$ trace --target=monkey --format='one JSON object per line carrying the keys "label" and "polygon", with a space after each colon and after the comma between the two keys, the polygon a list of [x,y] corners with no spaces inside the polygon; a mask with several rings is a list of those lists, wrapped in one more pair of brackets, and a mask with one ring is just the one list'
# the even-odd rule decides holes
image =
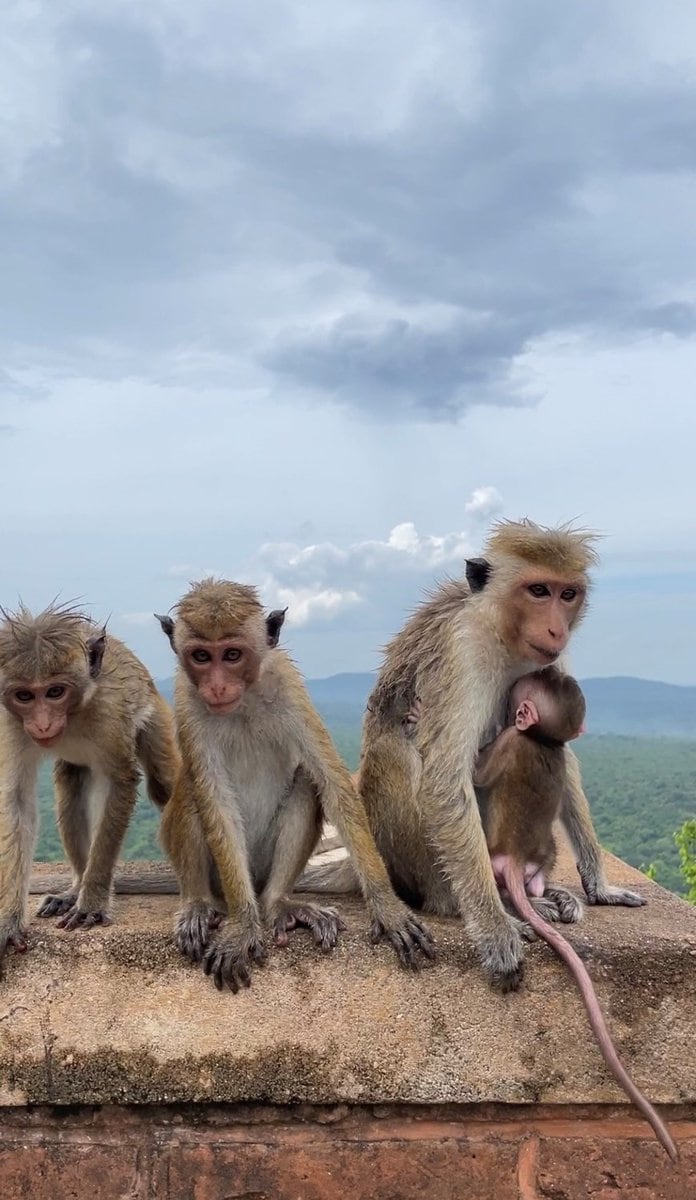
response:
{"label": "monkey", "polygon": [[[256,590],[251,586],[209,578],[193,584],[170,615],[157,617],[176,655],[175,713],[182,758],[181,769],[161,826],[162,843],[180,880],[182,907],[176,919],[175,938],[180,952],[201,965],[220,991],[226,985],[233,993],[250,984],[252,969],[266,960],[266,927],[276,944],[285,945],[292,929],[308,927],[321,950],[332,950],[344,925],[335,909],[292,897],[293,887],[319,839],[325,813],[351,849],[370,915],[372,941],[387,939],[404,965],[415,969],[435,953],[431,931],[395,896],[352,781],[307,693],[297,667],[278,643],[286,611],[273,611],[266,619]],[[219,930],[211,944],[210,933]]]}
{"label": "monkey", "polygon": [[[548,529],[528,520],[498,522],[492,527],[483,557],[467,561],[467,578],[446,580],[417,609],[385,649],[383,663],[364,715],[358,787],[378,849],[386,863],[395,892],[416,910],[461,917],[489,980],[504,992],[519,987],[523,969],[523,937],[530,933],[503,905],[493,875],[477,803],[473,772],[479,748],[493,737],[504,716],[507,695],[515,679],[529,671],[559,663],[572,634],[585,615],[590,587],[590,569],[597,561],[594,534],[567,525]],[[637,893],[607,885],[577,761],[567,748],[566,781],[560,816],[574,848],[580,877],[589,903],[637,906],[645,902]],[[354,892],[356,875],[349,859],[306,870],[297,885],[312,891]],[[546,894],[547,915],[569,923],[580,918],[581,903],[567,890],[555,887]],[[421,716],[409,733],[404,729],[404,712],[411,711],[415,696],[421,703]]]}
{"label": "monkey", "polygon": [[59,831],[74,875],[68,891],[45,896],[37,912],[40,917],[59,916],[58,925],[66,931],[109,923],[114,866],[137,798],[140,765],[145,774],[149,797],[159,809],[165,806],[173,789],[179,759],[172,714],[145,667],[124,644],[109,635],[74,606],[51,605],[35,617],[23,604],[14,614],[3,610],[0,630],[0,964],[9,944],[19,951],[27,949],[26,901],[38,820],[36,791],[38,765],[48,754],[54,759],[54,783]]}
{"label": "monkey", "polygon": [[658,1114],[624,1069],[609,1034],[591,979],[581,959],[557,929],[547,923],[530,902],[530,896],[543,896],[545,875],[553,870],[557,854],[552,825],[558,814],[566,782],[565,744],[584,732],[585,700],[577,680],[550,667],[521,677],[510,689],[509,724],[479,755],[473,781],[486,790],[482,823],[497,884],[506,890],[518,914],[543,938],[567,965],[577,983],[598,1045],[610,1070],[650,1124],[671,1159],[677,1160],[677,1148]]}

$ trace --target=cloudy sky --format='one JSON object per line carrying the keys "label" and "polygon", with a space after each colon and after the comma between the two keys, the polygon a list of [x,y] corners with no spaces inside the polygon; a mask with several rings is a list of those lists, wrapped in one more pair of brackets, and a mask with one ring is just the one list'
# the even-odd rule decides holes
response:
{"label": "cloudy sky", "polygon": [[258,583],[268,606],[291,605],[285,641],[309,676],[372,668],[384,643],[429,584],[479,549],[493,517],[528,515],[545,524],[574,517],[606,534],[592,612],[578,641],[573,665],[580,675],[633,674],[696,685],[696,11],[682,0],[372,0],[277,0],[270,6],[254,0],[6,0],[0,31],[0,397],[1,603],[42,606],[56,594],[81,597],[162,676],[172,671],[168,647],[150,613],[168,609],[192,579],[210,571]]}

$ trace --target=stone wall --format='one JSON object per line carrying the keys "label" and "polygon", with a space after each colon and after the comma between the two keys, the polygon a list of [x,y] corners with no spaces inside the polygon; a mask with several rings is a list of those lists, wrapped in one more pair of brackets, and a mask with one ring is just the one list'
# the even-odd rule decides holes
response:
{"label": "stone wall", "polygon": [[344,904],[349,927],[334,955],[320,956],[303,934],[274,954],[244,995],[219,994],[205,977],[176,956],[169,934],[175,897],[119,898],[112,927],[71,935],[34,920],[30,953],[9,958],[0,990],[0,1198],[142,1200],[330,1200],[334,1197],[523,1200],[696,1200],[696,912],[615,860],[609,860],[610,875],[646,891],[651,903],[642,910],[591,909],[569,936],[588,964],[623,1061],[669,1121],[682,1155],[675,1168],[604,1068],[573,985],[544,944],[530,946],[524,989],[504,998],[488,989],[457,922],[433,921],[440,949],[437,963],[417,977],[398,970],[387,947],[371,947],[361,904]]}

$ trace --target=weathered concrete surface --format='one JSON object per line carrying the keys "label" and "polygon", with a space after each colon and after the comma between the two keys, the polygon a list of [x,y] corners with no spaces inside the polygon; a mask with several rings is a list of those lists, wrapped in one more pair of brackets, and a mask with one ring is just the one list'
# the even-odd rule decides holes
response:
{"label": "weathered concrete surface", "polygon": [[[564,970],[542,943],[529,947],[526,984],[519,994],[503,998],[490,992],[458,921],[432,921],[439,945],[438,964],[416,976],[400,971],[389,948],[370,946],[362,904],[340,902],[350,925],[334,955],[321,956],[302,932],[286,950],[274,950],[265,969],[256,971],[251,989],[241,995],[219,994],[200,970],[180,960],[169,936],[176,897],[119,898],[112,927],[71,934],[58,930],[52,921],[32,921],[32,949],[24,956],[10,955],[0,987],[0,1101],[1,1105],[242,1101],[282,1103],[478,1102],[580,1104],[624,1101],[590,1037],[581,1003]],[[696,912],[617,860],[607,860],[610,878],[641,889],[651,902],[644,909],[592,909],[568,935],[586,959],[625,1064],[654,1102],[682,1105],[696,1102]],[[576,883],[568,862],[559,874]]]}

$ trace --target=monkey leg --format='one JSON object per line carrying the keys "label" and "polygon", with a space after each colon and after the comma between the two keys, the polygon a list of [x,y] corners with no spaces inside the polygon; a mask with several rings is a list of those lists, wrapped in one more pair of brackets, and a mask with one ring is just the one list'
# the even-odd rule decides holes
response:
{"label": "monkey leg", "polygon": [[91,775],[88,767],[75,765],[58,759],[54,766],[53,776],[57,810],[57,822],[62,841],[73,871],[72,886],[65,892],[45,895],[37,911],[37,917],[61,916],[75,906],[89,855],[90,838],[89,792]]}
{"label": "monkey leg", "polygon": [[322,818],[314,790],[308,780],[300,774],[289,797],[284,802],[277,815],[278,831],[269,878],[260,898],[261,907],[272,929],[275,943],[281,946],[287,945],[290,931],[302,927],[310,930],[317,945],[325,952],[332,950],[337,943],[339,935],[346,927],[337,910],[314,902],[294,900],[291,896],[293,886],[300,875],[315,847],[321,830]]}
{"label": "monkey leg", "polygon": [[165,701],[158,695],[152,712],[146,723],[139,731],[137,737],[137,754],[145,775],[148,794],[153,803],[159,808],[163,808],[171,797],[176,781],[179,765],[179,752],[176,740],[172,713]]}
{"label": "monkey leg", "polygon": [[117,858],[136,802],[139,777],[135,762],[129,761],[111,766],[112,773],[107,780],[92,780],[93,788],[107,785],[102,809],[90,847],[87,861],[76,902],[57,922],[58,926],[67,930],[111,923],[109,912],[113,875]]}
{"label": "monkey leg", "polygon": [[[36,763],[16,764],[16,776],[0,780],[0,835],[2,839],[2,855],[0,859],[0,979],[2,975],[2,964],[8,947],[12,946],[18,953],[27,950],[26,904],[31,866],[38,822],[38,813],[36,793]],[[4,762],[5,771],[11,764]]]}
{"label": "monkey leg", "polygon": [[207,847],[199,815],[184,778],[181,784],[177,783],[163,813],[160,834],[162,844],[175,869],[181,889],[182,906],[176,916],[174,929],[176,946],[181,953],[195,963],[201,963],[210,939],[210,931],[218,928],[223,918],[222,906],[214,898],[211,885],[212,858]]}
{"label": "monkey leg", "polygon": [[379,851],[386,865],[392,883],[398,895],[415,907],[424,908],[427,895],[433,895],[433,906],[427,910],[443,914],[450,909],[446,893],[451,890],[447,879],[436,870],[434,852],[424,839],[422,815],[419,810],[418,799],[422,768],[422,759],[416,748],[399,733],[384,734],[370,744],[361,761],[357,786]]}
{"label": "monkey leg", "polygon": [[[323,727],[317,726],[313,768],[311,772],[321,792],[321,801],[330,820],[338,829],[350,854],[371,918],[370,936],[373,943],[384,940],[392,946],[402,966],[414,970],[420,969],[425,961],[435,957],[435,943],[430,930],[395,893],[390,873],[379,850],[378,837],[387,827],[373,827],[365,805]],[[411,750],[411,760],[414,766],[420,762],[420,756],[402,735],[403,746]]]}
{"label": "monkey leg", "polygon": [[601,858],[601,849],[593,826],[589,805],[582,786],[581,775],[578,760],[570,748],[566,746],[567,787],[563,797],[561,818],[575,854],[578,871],[589,904],[637,907],[647,903],[645,899],[631,890],[608,885],[605,878]]}

